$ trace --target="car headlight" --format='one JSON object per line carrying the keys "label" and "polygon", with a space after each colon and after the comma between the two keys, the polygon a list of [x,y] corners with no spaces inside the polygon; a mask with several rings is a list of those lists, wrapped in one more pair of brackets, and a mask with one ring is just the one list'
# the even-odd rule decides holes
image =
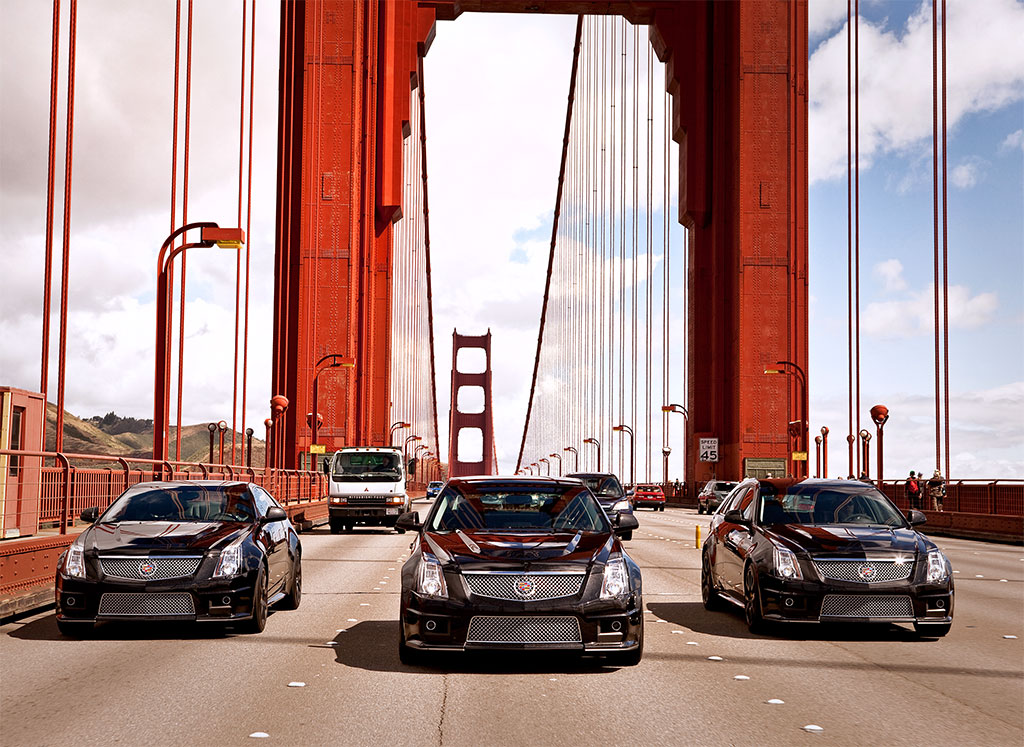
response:
{"label": "car headlight", "polygon": [[214,573],[214,577],[228,577],[237,575],[242,569],[242,546],[243,536],[222,550],[217,567]]}
{"label": "car headlight", "polygon": [[933,550],[928,553],[927,558],[927,570],[926,583],[940,583],[948,579],[950,572],[950,565],[948,560],[941,551]]}
{"label": "car headlight", "polygon": [[396,495],[388,497],[388,503],[400,505],[405,503],[406,496],[402,495]]}
{"label": "car headlight", "polygon": [[82,540],[83,534],[70,545],[65,559],[64,570],[65,575],[69,577],[82,578],[86,578],[86,571],[84,559],[84,548]]}
{"label": "car headlight", "polygon": [[608,561],[605,565],[600,596],[603,599],[618,597],[628,592],[629,588],[627,569],[624,560],[620,557]]}
{"label": "car headlight", "polygon": [[419,567],[417,590],[422,595],[440,598],[448,598],[446,585],[441,565],[435,556],[429,553],[423,553]]}
{"label": "car headlight", "polygon": [[347,497],[335,496],[331,499],[334,504],[340,504],[347,503]]}
{"label": "car headlight", "polygon": [[798,563],[795,554],[791,551],[785,548],[775,547],[773,551],[774,571],[776,576],[784,580],[793,580],[802,579],[802,574]]}
{"label": "car headlight", "polygon": [[616,512],[621,511],[625,511],[630,509],[630,503],[628,499],[625,499],[618,501],[613,505],[611,510]]}

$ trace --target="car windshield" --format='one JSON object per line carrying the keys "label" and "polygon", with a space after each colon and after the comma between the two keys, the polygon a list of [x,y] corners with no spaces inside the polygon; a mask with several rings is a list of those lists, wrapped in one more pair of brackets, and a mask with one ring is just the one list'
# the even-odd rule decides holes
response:
{"label": "car windshield", "polygon": [[716,482],[712,490],[717,493],[727,493],[736,487],[736,483],[732,482]]}
{"label": "car windshield", "polygon": [[350,480],[360,482],[393,482],[401,479],[401,457],[398,453],[378,452],[339,452],[333,466],[333,476],[337,479]]}
{"label": "car windshield", "polygon": [[580,480],[599,498],[620,498],[624,496],[624,491],[621,485],[615,476],[611,475],[581,475],[569,475]]}
{"label": "car windshield", "polygon": [[873,488],[854,492],[829,488],[807,487],[798,484],[792,486],[782,495],[776,494],[771,486],[761,486],[762,500],[759,519],[762,524],[844,525],[878,525],[892,527],[906,526],[907,522],[898,509],[883,495]]}
{"label": "car windshield", "polygon": [[437,488],[441,487],[443,483],[438,481],[434,481],[429,483],[428,484],[427,488]]}
{"label": "car windshield", "polygon": [[610,528],[604,513],[589,491],[578,485],[550,485],[497,483],[489,484],[472,483],[459,486],[450,485],[439,495],[437,505],[428,526],[429,530],[438,532],[460,530],[554,532],[609,532]]}
{"label": "car windshield", "polygon": [[134,521],[160,521],[183,522],[221,521],[252,522],[256,514],[252,499],[246,486],[242,485],[220,486],[187,485],[181,486],[155,487],[151,486],[130,488],[117,499],[100,517],[99,524]]}

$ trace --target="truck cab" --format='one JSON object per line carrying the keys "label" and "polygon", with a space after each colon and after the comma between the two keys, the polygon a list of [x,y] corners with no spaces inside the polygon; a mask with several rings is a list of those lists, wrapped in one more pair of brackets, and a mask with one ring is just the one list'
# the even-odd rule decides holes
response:
{"label": "truck cab", "polygon": [[[356,525],[394,527],[398,516],[411,510],[411,502],[406,490],[406,470],[401,449],[394,447],[346,447],[334,453],[325,467],[329,480],[329,493],[328,500],[330,529],[333,534],[350,532]],[[404,533],[404,529],[395,529],[400,533]]]}

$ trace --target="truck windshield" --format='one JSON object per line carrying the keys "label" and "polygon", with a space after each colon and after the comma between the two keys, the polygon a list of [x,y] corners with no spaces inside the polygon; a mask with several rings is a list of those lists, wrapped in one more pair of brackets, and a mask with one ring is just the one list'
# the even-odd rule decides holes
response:
{"label": "truck windshield", "polygon": [[340,452],[334,462],[333,477],[337,480],[350,480],[360,482],[394,482],[402,479],[401,466],[401,456],[396,453],[368,452]]}

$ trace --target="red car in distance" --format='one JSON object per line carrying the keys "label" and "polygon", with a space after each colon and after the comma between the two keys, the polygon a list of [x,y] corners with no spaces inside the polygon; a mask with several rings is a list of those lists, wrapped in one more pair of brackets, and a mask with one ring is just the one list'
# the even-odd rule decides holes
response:
{"label": "red car in distance", "polygon": [[637,486],[633,497],[635,507],[638,508],[645,506],[649,507],[656,511],[665,511],[666,499],[661,485],[642,484]]}

